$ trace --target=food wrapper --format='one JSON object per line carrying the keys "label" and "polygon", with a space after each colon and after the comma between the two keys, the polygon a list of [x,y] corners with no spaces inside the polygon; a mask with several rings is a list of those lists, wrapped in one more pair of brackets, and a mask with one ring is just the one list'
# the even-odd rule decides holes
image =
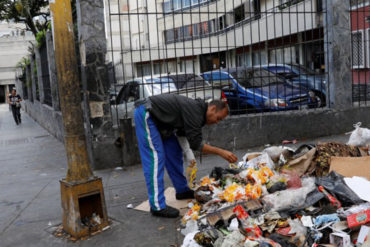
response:
{"label": "food wrapper", "polygon": [[188,182],[188,186],[192,189],[195,187],[195,183],[197,172],[197,164],[195,160],[193,160],[189,165],[186,170],[186,177]]}

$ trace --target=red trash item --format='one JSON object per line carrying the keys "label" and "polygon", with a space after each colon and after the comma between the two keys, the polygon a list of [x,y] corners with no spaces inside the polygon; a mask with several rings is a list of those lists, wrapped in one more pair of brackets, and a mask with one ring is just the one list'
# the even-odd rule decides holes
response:
{"label": "red trash item", "polygon": [[251,223],[249,219],[249,215],[241,205],[237,205],[233,210],[237,217],[240,221],[242,225],[243,229],[244,228],[248,235],[251,235],[258,238],[262,236],[262,232],[260,228],[256,225]]}
{"label": "red trash item", "polygon": [[295,234],[296,233],[291,234],[293,233],[288,233],[291,231],[291,227],[284,227],[286,228],[281,228],[276,231],[278,234],[285,236],[294,236]]}
{"label": "red trash item", "polygon": [[298,174],[288,171],[290,172],[285,172],[289,177],[288,181],[287,182],[287,187],[288,189],[293,188],[300,188],[302,187],[302,183],[301,179]]}
{"label": "red trash item", "polygon": [[365,224],[369,222],[370,222],[370,210],[366,210],[356,214],[351,215],[347,217],[347,221],[348,227],[353,228],[351,227],[356,227],[356,226]]}
{"label": "red trash item", "polygon": [[328,199],[333,206],[339,209],[340,208],[342,207],[340,202],[333,196],[325,190],[323,186],[319,186],[319,191],[323,193]]}

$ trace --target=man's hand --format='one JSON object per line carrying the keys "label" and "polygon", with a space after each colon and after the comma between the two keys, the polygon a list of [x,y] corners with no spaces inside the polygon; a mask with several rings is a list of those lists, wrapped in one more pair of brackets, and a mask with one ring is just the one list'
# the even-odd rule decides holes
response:
{"label": "man's hand", "polygon": [[212,154],[216,154],[220,156],[226,160],[231,163],[233,163],[237,162],[238,159],[233,153],[223,149],[211,146],[212,145],[204,144],[202,151],[204,153]]}
{"label": "man's hand", "polygon": [[219,155],[230,163],[234,163],[237,162],[238,158],[231,152],[226,150],[221,150],[220,154]]}

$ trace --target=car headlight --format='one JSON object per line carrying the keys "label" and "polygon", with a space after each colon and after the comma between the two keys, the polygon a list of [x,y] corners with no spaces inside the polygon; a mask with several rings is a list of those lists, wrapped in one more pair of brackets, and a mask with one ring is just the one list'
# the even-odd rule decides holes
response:
{"label": "car headlight", "polygon": [[265,106],[268,107],[283,107],[287,106],[287,104],[285,100],[283,99],[278,98],[274,99],[270,99],[265,101]]}

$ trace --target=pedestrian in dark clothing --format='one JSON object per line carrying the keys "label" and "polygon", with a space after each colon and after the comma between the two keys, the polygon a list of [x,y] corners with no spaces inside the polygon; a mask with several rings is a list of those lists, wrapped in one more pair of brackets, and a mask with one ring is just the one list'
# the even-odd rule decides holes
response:
{"label": "pedestrian in dark clothing", "polygon": [[138,103],[135,112],[135,126],[144,174],[149,196],[149,201],[151,208],[151,213],[156,216],[165,217],[176,217],[180,214],[178,210],[167,205],[166,204],[164,193],[164,183],[163,179],[165,166],[176,191],[176,199],[190,199],[194,198],[194,193],[188,186],[186,178],[183,173],[183,153],[176,136],[185,136],[190,145],[191,149],[210,154],[217,154],[229,162],[232,163],[237,161],[237,157],[231,152],[206,144],[203,140],[202,135],[202,128],[205,124],[210,125],[215,124],[222,120],[228,115],[229,111],[227,104],[219,100],[215,100],[207,104],[201,99],[194,100],[186,97],[174,94],[165,94],[150,97]]}
{"label": "pedestrian in dark clothing", "polygon": [[18,93],[17,95],[16,93],[16,89],[13,89],[11,95],[8,96],[8,101],[12,111],[13,117],[17,125],[19,125],[21,122],[21,118],[20,107],[21,107],[20,103],[22,100]]}

